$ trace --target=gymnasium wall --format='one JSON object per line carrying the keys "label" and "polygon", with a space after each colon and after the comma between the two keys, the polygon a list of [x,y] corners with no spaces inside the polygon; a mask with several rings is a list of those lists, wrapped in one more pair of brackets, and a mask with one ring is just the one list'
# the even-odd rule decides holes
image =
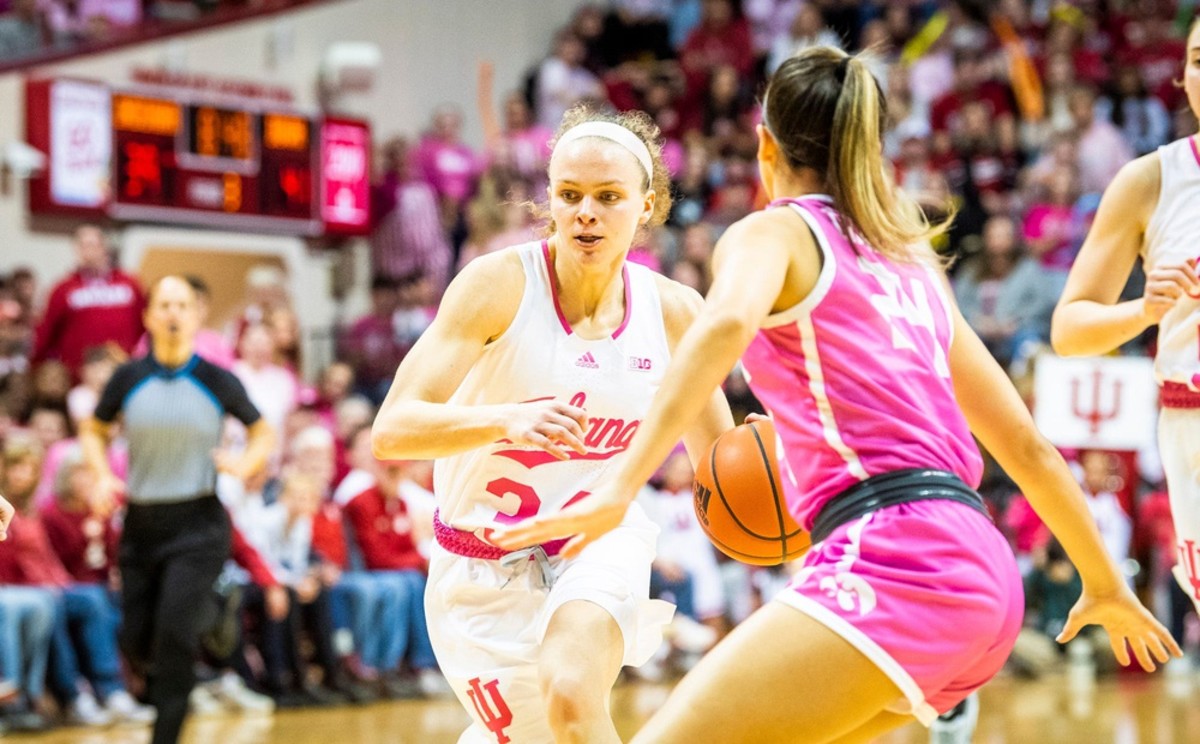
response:
{"label": "gymnasium wall", "polygon": [[[517,85],[524,71],[548,52],[554,32],[568,20],[579,0],[345,0],[301,11],[88,57],[30,71],[38,76],[67,75],[125,84],[136,65],[239,78],[285,86],[295,93],[297,107],[315,110],[317,73],[324,50],[334,41],[369,41],[379,45],[384,59],[372,92],[344,97],[338,104],[343,111],[370,119],[376,138],[394,133],[417,134],[424,126],[434,105],[447,101],[459,104],[465,113],[464,139],[479,147],[482,135],[475,109],[476,61],[490,58],[496,65],[497,96]],[[45,288],[73,265],[66,223],[51,221],[31,226],[24,183],[14,180],[0,196],[0,273],[20,264],[33,267]],[[328,290],[336,256],[302,250],[299,270],[310,275],[299,284],[325,296],[307,295],[302,320],[308,326],[334,317]],[[24,138],[24,77],[19,74],[0,75],[0,148]],[[351,247],[356,304],[362,303],[366,256],[361,240]],[[180,230],[170,230],[176,240]]]}

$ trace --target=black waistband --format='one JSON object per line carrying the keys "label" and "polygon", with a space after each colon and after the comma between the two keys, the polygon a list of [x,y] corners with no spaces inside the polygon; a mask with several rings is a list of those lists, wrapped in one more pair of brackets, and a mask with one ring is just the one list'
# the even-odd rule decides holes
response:
{"label": "black waistband", "polygon": [[930,469],[907,469],[873,476],[837,495],[824,506],[815,518],[811,535],[813,544],[821,542],[839,526],[869,513],[888,506],[934,499],[955,501],[972,507],[990,518],[981,496],[958,477],[948,472]]}

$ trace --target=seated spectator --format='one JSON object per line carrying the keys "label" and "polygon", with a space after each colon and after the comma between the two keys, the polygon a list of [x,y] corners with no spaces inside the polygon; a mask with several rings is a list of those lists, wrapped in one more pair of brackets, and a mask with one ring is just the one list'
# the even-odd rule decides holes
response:
{"label": "seated spectator", "polygon": [[477,75],[477,107],[483,129],[490,166],[512,177],[544,188],[546,184],[546,168],[551,154],[550,143],[555,131],[537,122],[525,98],[517,91],[509,92],[504,99],[502,124],[496,113],[493,101],[494,93],[494,66],[489,60],[479,63]]}
{"label": "seated spectator", "polygon": [[45,17],[38,11],[38,0],[13,0],[11,8],[8,12],[0,16],[0,60],[5,60],[32,55],[44,48],[46,37]]}
{"label": "seated spectator", "polygon": [[[9,529],[8,539],[0,545],[0,583],[48,588],[58,596],[58,611],[52,637],[49,676],[49,687],[66,709],[68,720],[79,725],[102,726],[119,719],[135,723],[151,723],[155,717],[154,709],[137,703],[124,688],[117,645],[118,613],[105,587],[75,582],[55,553],[42,520],[31,504],[41,466],[41,454],[35,443],[18,440],[6,443],[3,455],[3,491],[20,516]],[[92,690],[86,691],[78,686],[82,671]]]}
{"label": "seated spectator", "polygon": [[387,641],[376,655],[362,657],[364,663],[385,674],[398,672],[401,659],[406,659],[416,674],[421,691],[428,696],[448,692],[448,687],[437,669],[425,619],[424,607],[427,561],[417,547],[420,540],[432,538],[432,512],[425,514],[427,520],[415,521],[400,490],[406,479],[407,462],[380,462],[377,468],[375,485],[351,499],[343,510],[364,569],[389,588],[388,594],[395,600],[393,623],[384,629],[388,634]]}
{"label": "seated spectator", "polygon": [[371,309],[339,335],[339,358],[345,361],[355,372],[355,390],[368,398],[377,405],[383,400],[406,350],[397,340],[393,328],[393,315],[398,305],[398,294],[395,280],[377,275],[371,282]]}
{"label": "seated spectator", "polygon": [[1139,67],[1127,64],[1117,68],[1113,84],[1113,92],[1097,101],[1096,108],[1098,117],[1112,122],[1122,133],[1126,141],[1132,146],[1135,156],[1139,156],[1152,152],[1170,140],[1170,116],[1162,102],[1148,91]]}
{"label": "seated spectator", "polygon": [[958,273],[954,283],[954,291],[964,317],[1003,366],[1026,361],[1038,345],[1048,340],[1050,315],[1057,300],[1057,291],[1047,280],[1036,262],[1024,256],[1015,234],[1015,226],[1009,217],[997,215],[985,222],[982,253],[972,258]]}
{"label": "seated spectator", "polygon": [[536,108],[538,112],[538,123],[549,130],[557,130],[564,113],[574,105],[589,98],[602,99],[604,95],[604,88],[600,79],[582,65],[587,51],[580,39],[568,30],[562,30],[556,36],[553,54],[545,59],[538,69],[536,77]]}
{"label": "seated spectator", "polygon": [[1055,273],[1059,291],[1065,284],[1065,278],[1083,237],[1079,234],[1075,206],[1079,196],[1078,183],[1078,171],[1073,167],[1066,167],[1055,171],[1046,178],[1046,196],[1029,205],[1023,222],[1022,233],[1031,255],[1045,270]]}
{"label": "seated spectator", "polygon": [[82,584],[91,584],[108,588],[115,583],[116,556],[118,537],[110,519],[93,514],[91,499],[97,480],[85,459],[81,448],[76,444],[69,448],[58,468],[54,485],[55,501],[41,512],[41,518],[54,551],[75,582]]}
{"label": "seated spectator", "polygon": [[772,74],[787,59],[804,49],[816,46],[829,46],[842,48],[842,41],[835,32],[826,25],[820,6],[814,3],[804,3],[796,12],[793,20],[786,33],[778,34],[774,37],[766,63],[766,74]]}
{"label": "seated spectator", "polygon": [[[288,589],[290,603],[288,617],[275,620],[268,611],[262,618],[262,638],[261,649],[266,670],[264,684],[268,692],[282,708],[310,704],[335,704],[346,699],[336,691],[340,680],[337,658],[333,648],[333,630],[328,595],[319,564],[313,561],[312,521],[321,500],[321,488],[318,481],[302,473],[293,471],[285,473],[280,499],[263,511],[260,551],[273,573]],[[309,685],[298,633],[302,626],[307,632],[314,650],[315,662],[323,672],[321,685]]]}
{"label": "seated spectator", "polygon": [[[274,430],[284,431],[284,423],[289,413],[298,406],[300,395],[299,382],[294,372],[274,362],[275,342],[269,329],[263,324],[247,325],[239,346],[240,358],[235,363],[232,370],[244,386],[251,401]],[[278,469],[278,456],[273,456],[270,470]]]}
{"label": "seated spectator", "polygon": [[1102,192],[1113,179],[1122,166],[1134,158],[1134,151],[1120,130],[1111,122],[1096,115],[1096,93],[1094,88],[1081,84],[1070,93],[1069,106],[1074,128],[1078,135],[1078,170],[1080,177],[1080,191],[1085,194]]}
{"label": "seated spectator", "polygon": [[1088,507],[1099,530],[1105,546],[1116,565],[1120,567],[1129,559],[1132,533],[1132,522],[1116,494],[1118,480],[1116,460],[1107,453],[1095,450],[1081,452],[1080,461],[1083,472],[1082,484]]}
{"label": "seated spectator", "polygon": [[66,402],[71,424],[75,426],[92,415],[101,393],[118,365],[125,360],[117,350],[105,346],[89,348],[84,354],[80,383],[70,390]]}
{"label": "seated spectator", "polygon": [[39,587],[0,585],[0,679],[16,684],[18,692],[14,698],[0,704],[0,726],[15,732],[39,732],[49,727],[49,721],[37,708],[44,691],[49,653],[59,607],[58,599],[51,590]]}

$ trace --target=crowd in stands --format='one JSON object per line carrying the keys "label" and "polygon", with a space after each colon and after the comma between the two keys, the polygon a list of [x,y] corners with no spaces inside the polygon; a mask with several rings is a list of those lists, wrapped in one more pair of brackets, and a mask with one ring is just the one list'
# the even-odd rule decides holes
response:
{"label": "crowd in stands", "polygon": [[46,52],[63,52],[85,48],[91,45],[138,39],[148,32],[162,27],[197,22],[221,13],[232,14],[243,11],[284,7],[295,3],[291,0],[0,0],[0,64],[36,56]]}
{"label": "crowd in stands", "polygon": [[[265,474],[247,483],[223,477],[218,490],[239,533],[238,549],[216,592],[227,620],[206,645],[208,680],[192,698],[196,709],[307,704],[444,692],[427,637],[421,603],[433,505],[429,462],[377,462],[370,453],[369,426],[397,365],[431,321],[442,292],[457,270],[475,257],[543,235],[535,203],[544,200],[550,141],[563,111],[580,102],[650,112],[664,135],[676,202],[668,224],[645,233],[630,257],[704,293],[714,244],[725,227],[764,204],[755,163],[760,84],[784,57],[811,44],[870,49],[892,118],[884,145],[898,180],[934,215],[954,209],[958,218],[937,249],[955,259],[948,270],[964,314],[1002,365],[1026,388],[1037,354],[1048,345],[1050,315],[1104,188],[1121,165],[1197,128],[1172,80],[1180,74],[1189,5],[1165,0],[1003,0],[986,6],[1009,25],[1042,84],[1032,89],[1011,75],[1013,57],[971,5],[941,0],[616,0],[581,6],[517,86],[497,91],[490,62],[477,68],[477,110],[468,114],[447,103],[433,110],[426,131],[382,143],[372,204],[370,311],[338,329],[337,358],[312,381],[299,376],[304,347],[284,274],[266,265],[250,270],[244,307],[226,327],[206,329],[197,350],[235,373],[279,436],[280,447]],[[79,268],[43,295],[37,276],[17,269],[0,286],[0,427],[7,495],[21,512],[0,555],[0,675],[25,692],[0,707],[0,717],[26,727],[44,709],[41,691],[81,723],[80,704],[103,719],[142,714],[109,676],[107,651],[88,641],[115,628],[112,547],[120,523],[88,516],[88,473],[70,436],[116,365],[138,350],[143,287],[114,267],[104,233],[86,225],[74,234]],[[652,585],[696,622],[679,627],[647,675],[688,663],[786,581],[788,568],[756,569],[717,556],[691,517],[690,467],[677,453],[641,497],[664,530]],[[1109,550],[1179,638],[1195,648],[1199,631],[1189,602],[1169,578],[1174,549],[1163,479],[1152,459],[1111,452],[1070,452]],[[1029,636],[1013,658],[1017,672],[1041,673],[1062,659],[1051,644],[1080,588],[1073,568],[1011,481],[992,465],[981,488],[1029,578]],[[736,372],[725,387],[738,419],[759,406]],[[468,142],[461,132],[465,115],[477,116],[485,138]],[[68,644],[82,659],[73,683],[61,669]],[[20,573],[32,551],[56,568]],[[1126,346],[1127,354],[1150,353],[1150,334]],[[123,472],[120,445],[111,452],[115,472]],[[36,14],[44,5],[13,1]]]}

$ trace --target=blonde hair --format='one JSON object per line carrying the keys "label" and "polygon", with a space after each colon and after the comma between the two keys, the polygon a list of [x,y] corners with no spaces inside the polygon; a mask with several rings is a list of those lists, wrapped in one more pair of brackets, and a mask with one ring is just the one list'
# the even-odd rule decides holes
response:
{"label": "blonde hair", "polygon": [[894,184],[883,157],[883,135],[887,119],[886,98],[861,55],[851,56],[833,47],[811,47],[786,60],[772,76],[765,95],[763,121],[791,167],[814,169],[822,176],[849,233],[855,230],[868,244],[886,256],[897,261],[935,263],[939,261],[927,244],[948,230],[953,214],[937,224],[931,224],[916,203]]}

